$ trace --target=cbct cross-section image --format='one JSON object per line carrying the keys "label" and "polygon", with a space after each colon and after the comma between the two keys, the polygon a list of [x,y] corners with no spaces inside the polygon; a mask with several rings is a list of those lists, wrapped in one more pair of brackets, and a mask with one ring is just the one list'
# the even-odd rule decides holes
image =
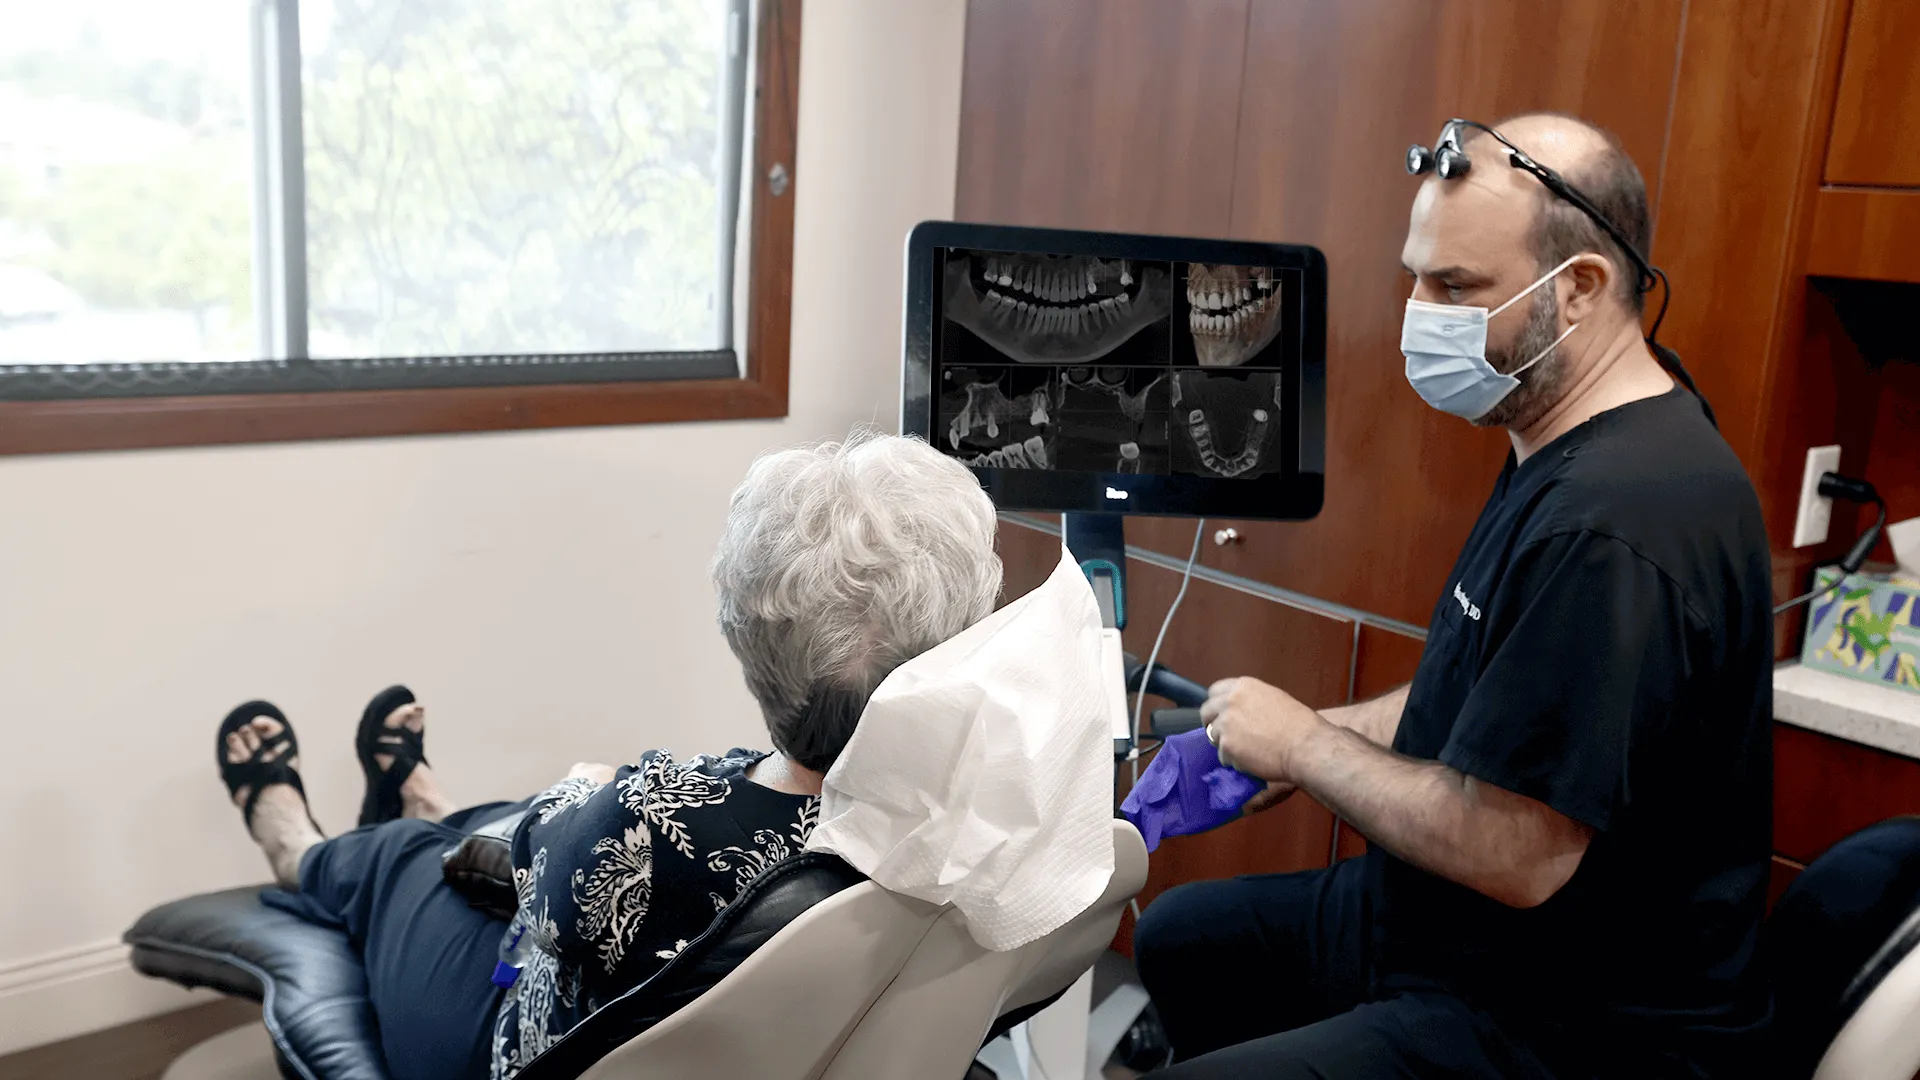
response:
{"label": "cbct cross-section image", "polygon": [[1125,474],[1166,474],[1169,470],[1168,420],[1169,376],[1165,370],[1100,366],[1062,368],[1053,389],[1059,429],[1054,451],[1058,467],[1065,470]]}
{"label": "cbct cross-section image", "polygon": [[1113,364],[1162,366],[1168,363],[1171,340],[1172,264],[1092,257],[952,250],[945,256],[942,289],[942,353],[947,363]]}
{"label": "cbct cross-section image", "polygon": [[940,447],[967,464],[991,468],[1046,469],[1056,467],[1054,446],[1058,431],[1052,369],[998,366],[948,368],[943,372],[934,429]]}

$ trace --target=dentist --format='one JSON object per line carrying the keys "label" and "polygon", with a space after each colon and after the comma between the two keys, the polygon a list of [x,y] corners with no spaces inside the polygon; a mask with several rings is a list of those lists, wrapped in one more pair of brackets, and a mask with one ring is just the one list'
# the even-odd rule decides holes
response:
{"label": "dentist", "polygon": [[1764,906],[1770,839],[1772,618],[1769,552],[1755,491],[1675,355],[1642,337],[1643,300],[1658,275],[1645,262],[1650,223],[1642,176],[1611,135],[1571,117],[1535,114],[1487,127],[1450,121],[1435,147],[1409,150],[1408,171],[1423,173],[1402,255],[1412,285],[1401,336],[1408,381],[1427,404],[1477,425],[1505,427],[1513,448],[1435,606],[1422,659],[1411,685],[1369,702],[1315,713],[1282,690],[1247,677],[1216,683],[1202,714],[1225,762],[1270,784],[1255,809],[1305,790],[1368,838],[1368,854],[1320,871],[1193,883],[1165,893],[1145,913],[1135,934],[1136,961],[1182,1062],[1156,1077],[1710,1077],[1747,1075],[1771,1009],[1753,957]]}

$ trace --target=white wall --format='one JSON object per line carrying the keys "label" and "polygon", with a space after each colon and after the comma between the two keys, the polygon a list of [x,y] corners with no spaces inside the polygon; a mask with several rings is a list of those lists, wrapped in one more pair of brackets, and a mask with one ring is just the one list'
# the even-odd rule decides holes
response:
{"label": "white wall", "polygon": [[229,707],[261,695],[286,708],[303,743],[304,770],[318,820],[330,830],[351,827],[362,787],[350,744],[365,699],[395,680],[409,683],[429,707],[428,753],[457,801],[520,796],[558,777],[576,760],[626,761],[653,745],[685,753],[766,742],[755,709],[716,630],[704,572],[731,488],[761,449],[897,419],[901,242],[913,222],[952,214],[964,0],[812,0],[803,23],[793,307],[791,416],[782,420],[12,459],[0,459],[0,972],[0,1054],[189,1003],[187,994],[128,972],[117,935],[146,907],[184,894],[262,880],[266,870],[215,776],[212,733]]}

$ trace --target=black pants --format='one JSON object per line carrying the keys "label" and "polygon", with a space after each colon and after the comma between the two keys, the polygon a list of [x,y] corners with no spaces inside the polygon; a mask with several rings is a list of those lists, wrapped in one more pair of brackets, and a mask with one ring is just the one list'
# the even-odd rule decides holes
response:
{"label": "black pants", "polygon": [[1394,986],[1371,969],[1371,922],[1362,861],[1353,858],[1324,871],[1244,877],[1182,885],[1154,900],[1134,932],[1135,963],[1174,1044],[1177,1066],[1153,1076],[1184,1080],[1213,1077],[1336,1080],[1381,1077],[1475,1077],[1548,1078],[1548,1070],[1483,1011],[1439,990]]}
{"label": "black pants", "polygon": [[501,992],[489,981],[506,924],[473,909],[442,879],[441,856],[468,832],[526,804],[492,803],[460,811],[437,823],[408,819],[357,829],[316,845],[301,860],[299,892],[265,891],[262,902],[346,933],[365,964],[370,999],[390,1075],[396,1080],[484,1080],[490,1073],[491,1036]]}

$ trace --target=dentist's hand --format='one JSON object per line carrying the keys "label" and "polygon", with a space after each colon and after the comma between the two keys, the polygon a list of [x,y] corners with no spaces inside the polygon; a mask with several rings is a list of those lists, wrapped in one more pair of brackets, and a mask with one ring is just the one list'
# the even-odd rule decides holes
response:
{"label": "dentist's hand", "polygon": [[[1302,741],[1319,732],[1327,721],[1285,692],[1254,678],[1220,680],[1209,688],[1209,697],[1200,710],[1210,740],[1216,745],[1222,763],[1245,774],[1271,782],[1269,788],[1249,804],[1259,810],[1284,799],[1298,779],[1293,769],[1294,754]],[[1287,788],[1286,792],[1275,793],[1274,781]]]}

